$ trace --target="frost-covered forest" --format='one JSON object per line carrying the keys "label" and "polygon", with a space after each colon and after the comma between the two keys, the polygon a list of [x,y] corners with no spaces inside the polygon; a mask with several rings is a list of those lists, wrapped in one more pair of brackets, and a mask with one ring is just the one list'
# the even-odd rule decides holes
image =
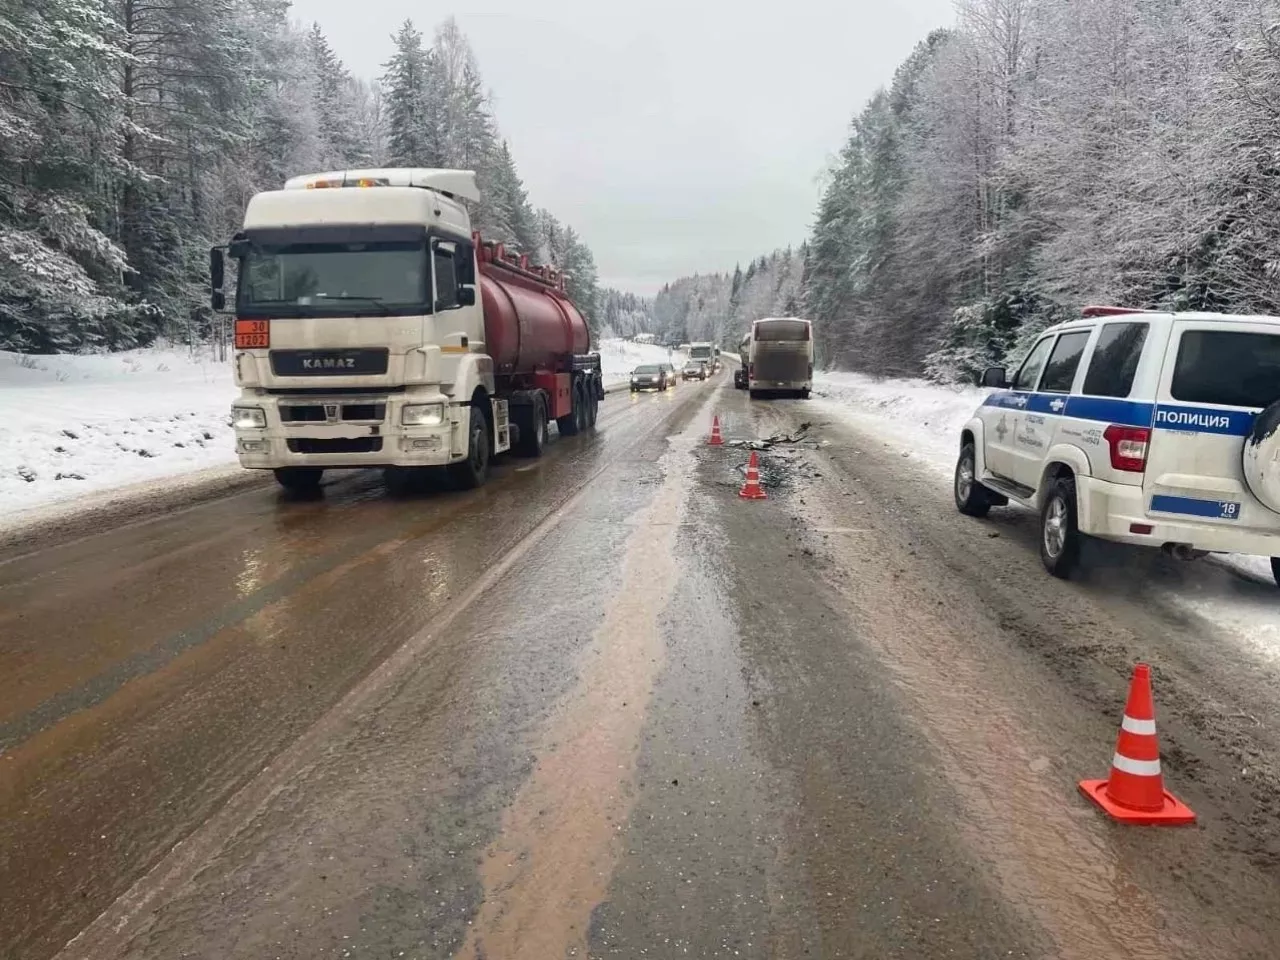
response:
{"label": "frost-covered forest", "polygon": [[1024,342],[1028,335],[1090,303],[1280,314],[1280,3],[1275,0],[959,0],[956,26],[927,37],[857,116],[825,189],[809,248],[805,287],[806,314],[816,320],[827,360],[848,368],[894,374],[925,371],[943,380],[966,375]]}
{"label": "frost-covered forest", "polygon": [[663,286],[652,302],[652,318],[647,328],[663,337],[682,341],[713,340],[727,347],[734,346],[753,320],[765,317],[801,315],[802,306],[802,281],[807,249],[803,247],[776,251],[748,264],[744,271],[739,265],[732,274],[714,273],[684,277]]}
{"label": "frost-covered forest", "polygon": [[496,124],[472,49],[453,20],[446,20],[429,39],[408,21],[390,39],[382,77],[355,78],[334,54],[321,30],[291,23],[287,0],[22,0],[0,6],[0,350],[45,351],[133,347],[163,336],[207,335],[207,250],[234,234],[249,196],[298,173],[373,165],[458,166],[477,170],[484,199],[473,215],[483,233],[558,266],[570,275],[571,291],[590,317],[597,313],[595,265],[590,251],[570,227],[531,205]]}

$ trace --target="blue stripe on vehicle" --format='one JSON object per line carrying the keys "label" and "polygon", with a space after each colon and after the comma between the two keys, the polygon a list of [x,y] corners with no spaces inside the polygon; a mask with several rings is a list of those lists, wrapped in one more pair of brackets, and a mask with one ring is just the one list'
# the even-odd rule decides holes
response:
{"label": "blue stripe on vehicle", "polygon": [[1161,405],[1156,409],[1153,427],[1163,429],[1244,437],[1249,433],[1256,417],[1254,412],[1229,410],[1179,405]]}
{"label": "blue stripe on vehicle", "polygon": [[1219,501],[1167,495],[1153,495],[1150,508],[1151,511],[1218,519],[1237,519],[1239,514],[1239,503],[1234,501]]}
{"label": "blue stripe on vehicle", "polygon": [[1186,405],[1145,403],[1121,399],[1075,396],[1017,391],[998,391],[985,398],[983,405],[1070,417],[1077,419],[1129,426],[1244,437],[1250,432],[1256,413],[1252,412]]}

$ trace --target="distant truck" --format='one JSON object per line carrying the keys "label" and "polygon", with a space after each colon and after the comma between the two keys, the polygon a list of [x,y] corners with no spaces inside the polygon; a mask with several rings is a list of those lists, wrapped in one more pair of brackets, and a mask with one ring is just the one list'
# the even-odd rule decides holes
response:
{"label": "distant truck", "polygon": [[716,366],[720,349],[708,340],[702,342],[689,344],[689,358],[707,364],[707,369],[714,374],[720,367]]}
{"label": "distant truck", "polygon": [[813,348],[812,325],[810,321],[797,318],[767,318],[755,321],[752,325],[747,363],[748,388],[752,399],[785,393],[807,399],[811,393],[813,370]]}
{"label": "distant truck", "polygon": [[479,201],[474,171],[383,167],[290,178],[283,189],[259,193],[249,200],[242,229],[227,246],[211,250],[212,305],[225,310],[226,256],[236,261],[234,372],[240,392],[232,411],[236,450],[242,467],[272,471],[280,484],[293,491],[317,487],[325,469],[383,467],[390,487],[403,487],[424,468],[444,468],[464,487],[477,487],[486,481],[492,456],[510,450],[535,458],[541,454],[551,419],[565,436],[592,428],[604,395],[599,354],[592,351],[588,323],[565,293],[564,276],[474,234],[464,201]]}

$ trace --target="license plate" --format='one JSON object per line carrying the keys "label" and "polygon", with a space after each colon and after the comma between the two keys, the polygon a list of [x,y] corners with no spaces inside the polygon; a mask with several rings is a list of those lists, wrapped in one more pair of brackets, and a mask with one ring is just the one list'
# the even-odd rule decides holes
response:
{"label": "license plate", "polygon": [[1157,495],[1152,498],[1151,511],[1157,512],[1234,521],[1240,518],[1241,503],[1233,501],[1224,501],[1166,495]]}

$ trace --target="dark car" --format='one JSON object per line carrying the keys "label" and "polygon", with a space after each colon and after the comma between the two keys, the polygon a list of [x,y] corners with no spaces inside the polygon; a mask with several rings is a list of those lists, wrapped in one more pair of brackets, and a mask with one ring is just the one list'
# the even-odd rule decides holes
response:
{"label": "dark car", "polygon": [[648,389],[666,391],[671,383],[665,364],[647,364],[636,367],[632,374],[630,384],[631,392]]}
{"label": "dark car", "polygon": [[707,379],[707,372],[706,365],[700,362],[694,361],[687,362],[682,371],[682,378],[687,381],[692,379],[703,380]]}

